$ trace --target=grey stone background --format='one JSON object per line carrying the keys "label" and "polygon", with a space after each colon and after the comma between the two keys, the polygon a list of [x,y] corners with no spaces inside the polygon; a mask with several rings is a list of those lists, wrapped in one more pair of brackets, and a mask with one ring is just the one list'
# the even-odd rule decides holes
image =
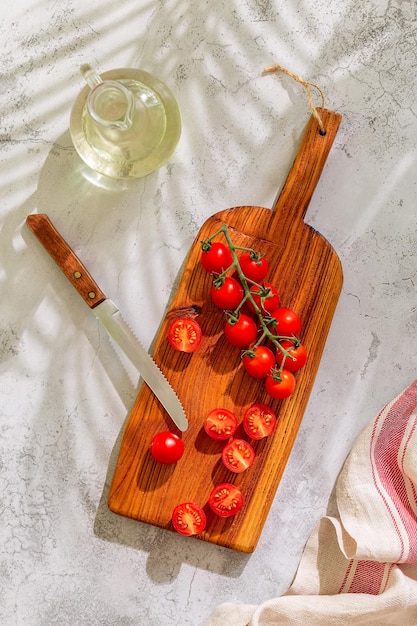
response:
{"label": "grey stone background", "polygon": [[[219,602],[259,603],[287,591],[311,529],[326,511],[337,474],[357,435],[381,407],[415,379],[416,365],[416,97],[417,14],[414,0],[316,0],[310,3],[294,0],[143,1],[16,0],[3,6],[0,18],[2,49],[0,104],[0,227],[0,364],[0,622],[9,626],[92,625],[199,626]],[[30,212],[46,212],[72,243],[107,294],[115,300],[145,345],[150,347],[188,250],[201,224],[215,211],[244,204],[271,206],[292,162],[309,115],[305,91],[286,75],[263,75],[263,68],[276,62],[323,88],[327,107],[343,114],[343,122],[305,220],[330,240],[342,260],[346,280],[307,411],[257,550],[249,557],[113,515],[106,509],[105,496],[113,465],[115,445],[136,394],[137,376],[123,367],[95,319],[28,232],[23,222]],[[83,84],[78,68],[87,61],[101,71],[121,67],[139,67],[163,79],[175,92],[183,115],[183,136],[171,161],[156,173],[130,184],[99,187],[90,181],[72,145],[68,129],[71,106]]]}

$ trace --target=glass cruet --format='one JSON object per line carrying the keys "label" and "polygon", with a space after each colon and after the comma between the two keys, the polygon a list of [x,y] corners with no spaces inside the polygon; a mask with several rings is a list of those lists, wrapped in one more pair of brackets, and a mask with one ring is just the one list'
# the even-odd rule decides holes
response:
{"label": "glass cruet", "polygon": [[71,112],[70,127],[71,136],[76,150],[85,163],[95,171],[108,177],[125,179],[142,177],[161,167],[171,156],[177,145],[181,132],[181,118],[177,102],[171,90],[156,77],[142,70],[130,68],[123,68],[99,74],[90,65],[82,65],[81,72],[87,84],[76,99]]}

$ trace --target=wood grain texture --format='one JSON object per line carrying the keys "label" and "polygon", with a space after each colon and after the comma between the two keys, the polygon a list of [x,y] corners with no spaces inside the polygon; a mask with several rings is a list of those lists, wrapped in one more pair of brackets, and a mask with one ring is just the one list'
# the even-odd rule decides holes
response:
{"label": "wood grain texture", "polygon": [[105,300],[106,297],[80,260],[68,244],[56,229],[49,218],[46,214],[32,214],[26,217],[26,223],[78,292],[89,307],[93,308]]}
{"label": "wood grain texture", "polygon": [[[296,158],[273,209],[251,206],[243,206],[219,212],[205,222],[192,245],[177,289],[156,339],[154,357],[180,397],[190,423],[188,430],[182,434],[186,453],[175,466],[164,466],[153,461],[148,450],[153,435],[160,430],[175,430],[169,417],[146,385],[142,386],[126,423],[108,498],[108,507],[118,514],[172,530],[171,515],[176,504],[192,500],[203,506],[207,514],[207,529],[197,538],[244,552],[252,552],[256,546],[290,453],[310,395],[343,281],[341,263],[331,245],[317,232],[302,220],[321,174],[341,120],[341,115],[325,110],[322,114],[327,133],[322,137],[313,116],[309,120]],[[241,367],[240,350],[229,345],[223,336],[224,316],[210,301],[211,277],[203,269],[199,261],[201,252],[200,241],[214,234],[226,222],[235,245],[253,248],[265,254],[271,262],[267,280],[278,287],[283,305],[294,309],[304,321],[300,336],[309,353],[307,364],[297,375],[296,391],[285,401],[273,401],[264,391],[263,382],[250,378]],[[240,420],[246,408],[255,402],[268,403],[278,413],[278,426],[273,436],[254,443],[256,458],[254,465],[242,474],[236,475],[226,469],[221,462],[222,443],[209,439],[201,427],[209,410],[219,406],[232,410]],[[203,330],[203,341],[194,354],[179,353],[171,348],[166,338],[167,327],[172,319],[180,314],[196,317]],[[210,512],[206,504],[211,489],[219,482],[232,482],[240,488],[246,501],[242,511],[233,518],[221,519]],[[236,436],[247,438],[240,424]]]}

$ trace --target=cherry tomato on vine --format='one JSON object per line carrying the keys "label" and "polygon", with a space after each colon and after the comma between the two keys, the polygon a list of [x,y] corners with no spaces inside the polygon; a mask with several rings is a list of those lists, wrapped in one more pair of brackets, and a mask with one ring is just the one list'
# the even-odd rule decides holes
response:
{"label": "cherry tomato on vine", "polygon": [[150,445],[150,452],[153,458],[160,463],[165,464],[172,464],[177,462],[182,456],[184,452],[184,444],[178,435],[168,431],[158,433],[154,436]]}
{"label": "cherry tomato on vine", "polygon": [[248,374],[254,378],[263,378],[267,376],[275,365],[275,357],[271,349],[265,346],[261,345],[252,350],[250,350],[245,353],[242,360],[244,368]]}
{"label": "cherry tomato on vine", "polygon": [[268,394],[275,399],[284,399],[290,396],[293,392],[295,388],[295,379],[293,374],[287,370],[284,369],[279,371],[280,380],[277,379],[275,374],[269,374],[265,380],[265,388]]}
{"label": "cherry tomato on vine", "polygon": [[234,515],[240,511],[244,503],[243,495],[237,487],[230,483],[223,483],[215,486],[209,496],[208,502],[210,507],[214,513],[221,517],[229,517]]}
{"label": "cherry tomato on vine", "polygon": [[293,310],[284,307],[280,307],[273,311],[271,316],[277,320],[276,333],[281,336],[296,336],[299,334],[301,327],[301,320],[297,314]]}
{"label": "cherry tomato on vine", "polygon": [[223,448],[222,455],[222,460],[226,467],[231,471],[235,473],[240,473],[246,470],[252,465],[255,458],[255,453],[251,444],[244,440],[240,439],[234,439]]}
{"label": "cherry tomato on vine", "polygon": [[261,283],[268,273],[269,265],[267,258],[263,255],[259,255],[250,251],[248,251],[243,253],[239,259],[240,266],[245,277],[257,283]]}
{"label": "cherry tomato on vine", "polygon": [[229,410],[222,408],[216,408],[210,411],[204,422],[204,431],[211,437],[218,440],[226,440],[233,436],[238,426],[238,421],[235,415]]}
{"label": "cherry tomato on vine", "polygon": [[259,440],[272,434],[275,430],[277,421],[275,413],[265,404],[254,404],[245,411],[243,418],[243,427],[248,436],[256,440]]}
{"label": "cherry tomato on vine", "polygon": [[248,315],[240,313],[237,321],[227,321],[224,327],[224,333],[227,340],[233,345],[237,347],[246,347],[255,341],[258,330],[255,321]]}
{"label": "cherry tomato on vine", "polygon": [[168,329],[168,334],[167,332],[168,339],[172,347],[179,351],[188,352],[186,353],[194,352],[200,344],[202,336],[201,326],[192,318],[176,318],[171,323]]}
{"label": "cherry tomato on vine", "polygon": [[201,256],[201,262],[204,268],[207,272],[219,274],[226,270],[232,265],[233,261],[231,252],[228,246],[220,242],[213,242],[208,250],[203,249]]}
{"label": "cherry tomato on vine", "polygon": [[277,348],[276,355],[276,360],[279,366],[284,366],[287,371],[295,372],[302,368],[305,364],[307,359],[307,352],[304,346],[300,343],[298,341],[294,342],[291,340],[284,340],[280,342],[282,347],[289,353],[284,359],[284,355],[279,348]]}
{"label": "cherry tomato on vine", "polygon": [[[271,315],[272,312],[279,307],[280,297],[276,288],[271,283],[263,282],[261,286],[253,285],[250,289],[251,295],[263,315]],[[250,300],[248,300],[248,306],[253,311],[255,310]]]}
{"label": "cherry tomato on vine", "polygon": [[198,534],[204,530],[206,525],[206,516],[202,508],[193,502],[186,502],[175,506],[172,516],[172,523],[176,531],[181,534],[187,536]]}
{"label": "cherry tomato on vine", "polygon": [[214,283],[211,289],[211,297],[214,304],[224,310],[234,310],[240,303],[243,298],[244,294],[243,288],[237,280],[231,277],[225,277],[221,284],[218,286]]}

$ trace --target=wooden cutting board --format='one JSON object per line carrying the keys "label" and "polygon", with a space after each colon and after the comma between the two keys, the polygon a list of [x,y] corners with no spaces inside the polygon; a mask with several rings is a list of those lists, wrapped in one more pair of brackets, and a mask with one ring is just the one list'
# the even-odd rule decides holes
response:
{"label": "wooden cutting board", "polygon": [[[108,497],[108,506],[113,512],[173,531],[170,517],[175,506],[186,501],[196,501],[207,513],[207,529],[197,538],[244,552],[252,552],[256,546],[290,453],[308,401],[343,282],[341,263],[331,245],[313,228],[305,224],[303,219],[340,124],[341,116],[331,111],[319,109],[327,132],[322,135],[313,115],[307,124],[297,156],[273,209],[254,206],[241,206],[216,213],[205,222],[192,245],[178,286],[155,342],[154,357],[178,394],[189,420],[189,427],[184,434],[178,431],[161,405],[146,385],[142,385],[123,432],[119,454]],[[216,232],[223,222],[227,224],[234,245],[252,248],[265,254],[271,263],[267,281],[276,285],[281,297],[281,305],[294,309],[302,319],[303,326],[299,336],[310,354],[306,366],[296,374],[297,384],[293,395],[282,401],[273,400],[264,392],[264,382],[252,378],[243,370],[239,349],[228,344],[223,335],[224,314],[210,302],[211,276],[200,266],[201,241]],[[218,406],[230,409],[241,419],[246,408],[256,402],[269,404],[279,417],[277,429],[272,436],[254,443],[256,457],[254,465],[241,474],[234,474],[225,468],[221,460],[222,443],[209,438],[202,429],[203,421],[210,410]],[[193,316],[202,327],[203,339],[197,351],[191,354],[175,351],[166,340],[167,328],[173,317]],[[222,482],[232,482],[238,486],[245,498],[244,508],[236,515],[226,519],[218,517],[208,509],[206,503],[213,486]],[[168,466],[156,463],[148,452],[153,435],[160,430],[170,430],[182,436],[186,452],[177,464]],[[236,436],[248,439],[240,425]]]}

